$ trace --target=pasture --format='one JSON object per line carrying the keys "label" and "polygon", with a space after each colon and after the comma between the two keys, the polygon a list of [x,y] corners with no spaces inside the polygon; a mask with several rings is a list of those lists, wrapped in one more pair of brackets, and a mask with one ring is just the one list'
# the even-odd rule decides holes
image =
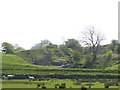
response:
{"label": "pasture", "polygon": [[[52,75],[56,74],[61,75],[87,75],[87,77],[90,75],[94,77],[94,78],[84,78],[78,77],[80,78],[74,78],[74,76],[72,80],[72,78],[67,79],[69,78],[62,79],[58,78],[49,78],[49,80],[46,80],[45,77],[44,78],[45,80],[39,81],[38,78],[34,81],[30,81],[29,79],[9,79],[11,80],[6,79],[2,79],[2,88],[37,88],[37,86],[37,85],[41,85],[38,88],[42,88],[43,83],[46,87],[47,88],[55,88],[55,85],[58,84],[60,85],[65,83],[66,84],[66,88],[81,88],[82,85],[89,89],[90,85],[89,87],[90,84],[92,89],[93,88],[104,88],[105,86],[104,87],[105,82],[110,81],[117,81],[119,80],[112,78],[114,79],[107,78],[96,78],[93,76],[99,75],[97,76],[104,75],[106,77],[106,75],[113,76],[111,75],[117,76],[118,74],[118,70],[112,70],[108,69],[104,70],[100,69],[89,69],[71,68],[60,68],[53,66],[42,66],[30,64],[25,61],[19,57],[15,55],[11,55],[7,54],[9,55],[2,55],[2,74],[5,75],[13,74],[14,75],[32,75],[32,74],[39,75]],[[113,86],[109,86],[109,88],[118,88],[118,86],[112,85]],[[57,86],[56,86],[57,88],[59,87]]]}
{"label": "pasture", "polygon": [[[18,79],[6,80],[2,80],[2,88],[37,88],[38,87],[36,86],[38,85],[36,84],[38,84],[41,86],[39,87],[38,88],[43,88],[42,87],[43,83],[46,87],[47,88],[55,88],[55,86],[56,84],[60,84],[64,83],[66,84],[66,88],[81,88],[81,86],[85,86],[86,88],[90,88],[90,84],[91,86],[91,88],[102,88],[106,87],[104,85],[104,79],[94,80],[96,79],[88,79],[90,80],[86,79],[82,80],[84,79],[76,79],[78,80],[74,79],[59,79],[51,78],[53,79],[49,79],[47,82],[47,80],[39,81],[40,80],[35,81],[31,81],[28,79]],[[118,88],[118,86],[113,85],[108,88]],[[107,79],[106,81],[111,81]],[[57,85],[56,87],[59,88]]]}

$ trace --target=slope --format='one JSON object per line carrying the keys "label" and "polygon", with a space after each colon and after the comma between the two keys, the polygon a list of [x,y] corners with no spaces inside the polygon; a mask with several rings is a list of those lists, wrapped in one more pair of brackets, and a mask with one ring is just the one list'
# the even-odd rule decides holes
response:
{"label": "slope", "polygon": [[119,70],[120,66],[120,60],[117,61],[111,65],[111,66],[106,68],[106,70]]}
{"label": "slope", "polygon": [[11,74],[33,74],[31,73],[35,74],[36,72],[36,70],[39,70],[52,69],[57,67],[49,66],[44,66],[34,65],[30,64],[19,57],[15,55],[6,54],[8,55],[2,54],[2,73]]}

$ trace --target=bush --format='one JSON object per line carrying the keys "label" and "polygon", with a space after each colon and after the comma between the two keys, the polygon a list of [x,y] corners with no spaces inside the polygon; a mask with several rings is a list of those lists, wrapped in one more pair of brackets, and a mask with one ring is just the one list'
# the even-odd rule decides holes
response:
{"label": "bush", "polygon": [[45,89],[46,89],[45,83],[43,83],[42,88]]}
{"label": "bush", "polygon": [[37,84],[37,88],[39,88],[41,84]]}
{"label": "bush", "polygon": [[58,87],[61,88],[66,88],[66,84],[64,83],[63,83]]}
{"label": "bush", "polygon": [[81,90],[87,90],[87,88],[82,85],[81,88]]}

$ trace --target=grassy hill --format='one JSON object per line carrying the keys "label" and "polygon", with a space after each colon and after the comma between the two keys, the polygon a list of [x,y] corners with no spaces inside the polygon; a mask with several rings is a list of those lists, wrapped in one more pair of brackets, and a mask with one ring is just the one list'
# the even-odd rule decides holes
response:
{"label": "grassy hill", "polygon": [[52,62],[55,63],[53,62],[60,61],[67,61],[65,62],[69,61],[69,57],[66,55],[65,55],[57,48],[49,49],[42,48],[38,49],[34,49],[21,51],[15,53],[15,54],[23,59],[28,62],[32,64],[39,65],[51,65],[49,66],[53,65]]}
{"label": "grassy hill", "polygon": [[50,59],[51,55],[50,51],[42,49],[31,49],[33,50],[28,50],[17,52],[16,53],[17,56],[19,56],[26,61],[32,64],[41,65],[49,65],[49,63],[51,60]]}
{"label": "grassy hill", "polygon": [[30,64],[19,57],[15,55],[6,54],[8,55],[2,54],[2,73],[7,73],[22,74],[29,74],[36,73],[35,69],[36,70],[50,69],[57,68],[53,66],[44,66],[34,65]]}
{"label": "grassy hill", "polygon": [[11,55],[7,54],[7,55],[2,54],[2,73],[7,74],[38,74],[42,75],[55,74],[64,74],[68,75],[75,74],[93,74],[91,75],[100,74],[112,74],[117,75],[117,72],[115,70],[111,71],[109,70],[93,69],[87,69],[71,68],[58,68],[54,66],[43,66],[30,64],[19,57],[15,55]]}
{"label": "grassy hill", "polygon": [[[88,57],[85,55],[83,55],[79,62],[78,61],[75,65],[75,63],[71,63],[71,56],[68,56],[64,54],[58,49],[52,48],[54,49],[45,49],[39,48],[41,49],[35,49],[20,51],[15,53],[15,54],[23,59],[29,63],[37,65],[43,65],[41,66],[45,65],[43,66],[47,65],[52,66],[50,65],[60,66],[61,62],[63,66],[68,66],[69,68],[69,66],[73,68],[75,66],[79,66],[79,68],[83,68],[84,65],[87,61],[88,63],[90,58],[91,60],[90,56]],[[118,65],[114,64],[115,63],[118,61],[118,55],[116,54],[111,55],[111,58],[107,59],[108,55],[106,54],[99,54],[97,58],[99,59],[95,61],[97,62],[96,63],[95,65],[97,69],[100,69],[113,68],[112,70],[118,70]]]}

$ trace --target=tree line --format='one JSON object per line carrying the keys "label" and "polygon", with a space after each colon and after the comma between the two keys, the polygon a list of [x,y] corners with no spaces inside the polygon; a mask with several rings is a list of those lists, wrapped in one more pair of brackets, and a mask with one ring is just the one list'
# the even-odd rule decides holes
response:
{"label": "tree line", "polygon": [[[72,65],[80,67],[79,66],[79,61],[80,61],[84,60],[85,62],[84,67],[91,68],[96,68],[95,63],[96,65],[98,60],[101,61],[98,59],[103,59],[104,57],[106,63],[112,59],[113,54],[119,54],[120,49],[119,48],[120,44],[119,44],[118,40],[112,40],[110,44],[102,45],[101,46],[101,42],[105,39],[103,34],[102,34],[98,32],[96,32],[94,27],[93,27],[91,28],[90,28],[83,32],[81,33],[83,34],[81,42],[85,44],[84,45],[83,47],[78,40],[74,39],[68,39],[68,40],[63,43],[65,44],[57,45],[52,43],[48,40],[41,40],[41,42],[37,44],[33,45],[31,49],[38,49],[42,48],[43,49],[52,50],[51,54],[52,52],[53,54],[53,51],[57,52],[55,53],[57,57],[64,57],[70,61],[71,63],[72,61]],[[4,54],[13,54],[17,51],[25,50],[25,49],[21,47],[20,48],[17,44],[16,47],[11,44],[7,42],[3,42],[2,45],[2,51],[6,53]]]}

